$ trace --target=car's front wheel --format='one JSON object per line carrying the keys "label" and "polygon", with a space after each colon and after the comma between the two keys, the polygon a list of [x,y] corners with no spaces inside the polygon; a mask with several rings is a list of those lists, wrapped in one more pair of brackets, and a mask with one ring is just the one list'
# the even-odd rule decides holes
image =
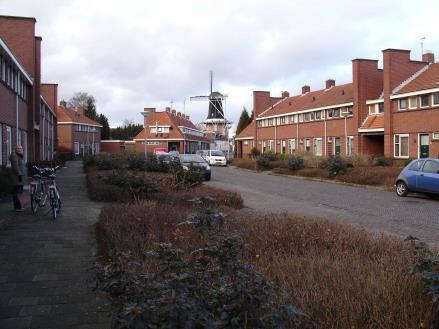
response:
{"label": "car's front wheel", "polygon": [[408,192],[408,187],[406,183],[402,181],[398,181],[396,184],[396,192],[398,196],[403,197],[407,196]]}
{"label": "car's front wheel", "polygon": [[205,181],[210,181],[211,179],[211,173],[206,173],[205,176]]}

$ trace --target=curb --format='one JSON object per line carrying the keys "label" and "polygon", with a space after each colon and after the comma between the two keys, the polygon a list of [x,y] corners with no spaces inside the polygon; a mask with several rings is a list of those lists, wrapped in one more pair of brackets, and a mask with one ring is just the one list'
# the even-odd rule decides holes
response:
{"label": "curb", "polygon": [[[378,186],[358,184],[338,181],[320,178],[307,177],[284,174],[274,173],[271,171],[267,171],[267,175],[286,177],[292,179],[311,181],[340,185],[355,187],[369,189],[378,190],[382,191],[393,192],[393,189],[386,187],[382,186]],[[259,174],[260,172],[253,170],[242,168],[235,166],[229,166],[235,169]]]}

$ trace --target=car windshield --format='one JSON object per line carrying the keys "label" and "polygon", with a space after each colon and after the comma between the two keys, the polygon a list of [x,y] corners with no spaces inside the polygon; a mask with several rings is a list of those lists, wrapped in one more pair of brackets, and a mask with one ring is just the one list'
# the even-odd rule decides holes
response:
{"label": "car windshield", "polygon": [[198,163],[205,163],[205,161],[200,155],[196,154],[184,154],[180,155],[181,162],[187,163],[191,162]]}
{"label": "car windshield", "polygon": [[165,161],[169,161],[171,159],[170,155],[166,154],[157,154],[157,158],[160,159],[164,160]]}
{"label": "car windshield", "polygon": [[211,156],[215,156],[224,157],[224,156],[223,152],[219,151],[211,151]]}

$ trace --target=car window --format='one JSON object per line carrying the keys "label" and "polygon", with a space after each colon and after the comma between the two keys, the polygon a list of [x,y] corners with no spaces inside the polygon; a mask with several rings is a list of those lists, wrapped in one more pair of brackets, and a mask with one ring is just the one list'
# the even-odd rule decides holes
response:
{"label": "car window", "polygon": [[204,163],[205,161],[200,155],[194,154],[184,154],[179,156],[182,162],[195,162]]}
{"label": "car window", "polygon": [[422,167],[423,162],[424,162],[423,160],[420,160],[413,162],[409,167],[408,169],[414,171],[420,171]]}
{"label": "car window", "polygon": [[423,172],[430,173],[439,173],[439,162],[428,160],[427,160],[423,168]]}
{"label": "car window", "polygon": [[222,157],[225,155],[220,151],[211,151],[211,155],[214,156],[218,156]]}

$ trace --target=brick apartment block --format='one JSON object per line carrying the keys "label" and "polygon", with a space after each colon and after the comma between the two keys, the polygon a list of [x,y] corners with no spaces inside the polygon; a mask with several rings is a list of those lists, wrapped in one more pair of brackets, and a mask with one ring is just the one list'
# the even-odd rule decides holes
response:
{"label": "brick apartment block", "polygon": [[205,137],[203,131],[199,130],[190,120],[189,116],[183,114],[167,107],[164,111],[159,112],[154,108],[145,108],[144,111],[148,114],[144,122],[144,129],[131,141],[107,140],[102,141],[102,151],[112,153],[127,150],[139,152],[144,152],[145,144],[145,130],[146,128],[147,148],[147,152],[151,153],[156,149],[161,148],[167,151],[177,151],[180,153],[194,153],[199,150],[209,149],[209,144],[210,140]]}
{"label": "brick apartment block", "polygon": [[378,61],[366,59],[353,59],[352,64],[352,83],[337,86],[334,80],[328,79],[323,90],[311,91],[309,86],[303,86],[300,95],[290,96],[288,92],[284,92],[281,97],[272,97],[268,91],[253,91],[253,108],[255,120],[235,138],[237,157],[249,156],[253,147],[257,147],[261,152],[287,153],[306,152],[319,156],[327,156],[335,154],[350,155],[355,154],[391,157],[397,159],[404,159],[424,157],[439,157],[439,63],[434,62],[434,54],[428,53],[423,55],[422,61],[411,60],[409,50],[387,49],[383,51],[383,69],[377,68]]}
{"label": "brick apartment block", "polygon": [[35,35],[35,18],[0,16],[0,165],[8,165],[8,156],[12,151],[15,144],[23,144],[26,161],[51,160],[56,146],[56,115],[55,110],[57,102],[57,84],[41,84],[41,48],[42,38]]}
{"label": "brick apartment block", "polygon": [[57,107],[58,122],[57,120],[58,142],[58,147],[60,151],[65,151],[72,152],[76,158],[81,156],[94,154],[100,152],[101,134],[102,125],[84,115],[84,109],[73,110],[61,105]]}

